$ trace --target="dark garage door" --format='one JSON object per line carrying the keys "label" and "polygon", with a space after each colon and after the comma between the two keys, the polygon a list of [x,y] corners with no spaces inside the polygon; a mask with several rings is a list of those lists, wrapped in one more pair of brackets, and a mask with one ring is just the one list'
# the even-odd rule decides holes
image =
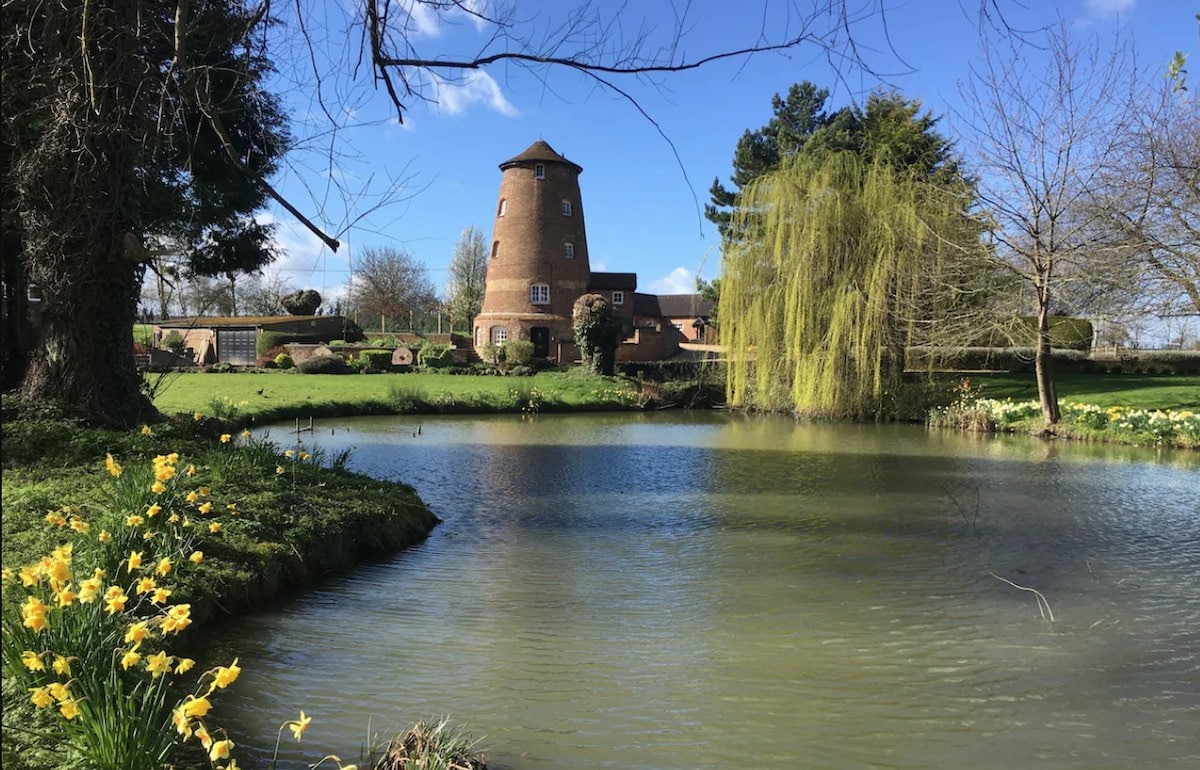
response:
{"label": "dark garage door", "polygon": [[217,331],[217,352],[219,361],[236,365],[253,365],[256,357],[255,352],[257,332],[255,329],[231,329]]}

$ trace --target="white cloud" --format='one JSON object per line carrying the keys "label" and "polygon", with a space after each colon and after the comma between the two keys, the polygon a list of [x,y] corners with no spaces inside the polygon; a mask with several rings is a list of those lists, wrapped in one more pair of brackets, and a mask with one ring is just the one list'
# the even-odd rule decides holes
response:
{"label": "white cloud", "polygon": [[491,24],[486,18],[490,10],[491,0],[464,0],[459,7],[452,7],[444,11],[439,9],[437,4],[412,0],[399,0],[400,9],[409,19],[407,33],[414,36],[433,38],[442,35],[444,23],[455,23],[461,18],[466,18],[477,31],[482,31]]}
{"label": "white cloud", "polygon": [[1104,18],[1120,15],[1131,10],[1136,3],[1136,0],[1087,0],[1086,4],[1089,12],[1092,16]]}
{"label": "white cloud", "polygon": [[484,103],[501,114],[510,117],[518,115],[518,111],[505,97],[496,81],[487,73],[480,70],[470,70],[461,79],[447,80],[435,74],[431,75],[435,101],[439,111],[449,115],[455,115],[463,112],[476,103]]}
{"label": "white cloud", "polygon": [[346,281],[349,271],[347,256],[349,249],[345,243],[335,254],[314,234],[298,222],[289,218],[281,219],[270,213],[264,213],[257,216],[258,221],[276,225],[273,242],[279,257],[263,269],[267,273],[278,272],[297,289],[313,288],[321,292],[326,299],[331,299],[335,293],[340,293],[340,288]]}
{"label": "white cloud", "polygon": [[677,294],[689,294],[695,292],[695,273],[687,268],[678,266],[664,277],[652,281],[646,286],[651,293],[660,295]]}

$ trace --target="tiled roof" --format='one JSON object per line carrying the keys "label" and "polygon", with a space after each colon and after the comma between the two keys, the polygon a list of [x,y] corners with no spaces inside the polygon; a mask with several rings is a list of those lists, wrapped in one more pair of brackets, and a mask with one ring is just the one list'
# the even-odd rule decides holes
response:
{"label": "tiled roof", "polygon": [[655,295],[640,293],[635,293],[633,299],[633,312],[635,316],[661,317],[662,313],[659,304],[659,297]]}
{"label": "tiled roof", "polygon": [[658,295],[658,303],[661,313],[665,317],[698,317],[711,315],[713,308],[713,303],[697,294]]}
{"label": "tiled roof", "polygon": [[589,291],[600,289],[632,290],[636,288],[637,278],[636,273],[591,272],[588,285]]}
{"label": "tiled roof", "polygon": [[499,168],[503,170],[511,166],[532,162],[547,162],[564,164],[573,167],[577,174],[582,172],[582,167],[568,160],[563,156],[557,153],[548,143],[540,139],[518,155],[500,164]]}

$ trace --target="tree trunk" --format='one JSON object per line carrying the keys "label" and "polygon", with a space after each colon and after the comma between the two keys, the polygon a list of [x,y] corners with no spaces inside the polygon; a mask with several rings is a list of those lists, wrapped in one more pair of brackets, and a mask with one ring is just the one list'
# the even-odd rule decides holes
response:
{"label": "tree trunk", "polygon": [[[85,32],[80,18],[66,14],[44,27],[46,54],[55,61],[44,89],[53,102],[44,113],[45,122],[34,143],[24,151],[11,170],[21,230],[21,255],[27,279],[38,286],[42,297],[38,336],[20,393],[33,403],[55,401],[94,423],[126,428],[156,416],[134,364],[132,326],[136,317],[137,281],[134,172],[141,136],[137,130],[145,73],[132,57],[140,46],[138,6],[121,0],[94,2],[90,25]],[[87,62],[79,56],[81,38],[86,41]]]}
{"label": "tree trunk", "polygon": [[1048,303],[1041,302],[1037,314],[1037,344],[1035,360],[1035,373],[1042,412],[1047,425],[1054,425],[1060,420],[1060,413],[1055,384],[1053,378],[1049,326],[1049,316]]}

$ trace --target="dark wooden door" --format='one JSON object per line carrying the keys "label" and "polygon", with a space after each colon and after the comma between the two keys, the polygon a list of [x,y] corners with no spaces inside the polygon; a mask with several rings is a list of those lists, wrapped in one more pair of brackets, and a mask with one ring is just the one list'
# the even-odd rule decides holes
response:
{"label": "dark wooden door", "polygon": [[549,354],[549,346],[550,336],[548,327],[532,327],[530,330],[530,339],[534,346],[534,356],[538,358],[546,358]]}

